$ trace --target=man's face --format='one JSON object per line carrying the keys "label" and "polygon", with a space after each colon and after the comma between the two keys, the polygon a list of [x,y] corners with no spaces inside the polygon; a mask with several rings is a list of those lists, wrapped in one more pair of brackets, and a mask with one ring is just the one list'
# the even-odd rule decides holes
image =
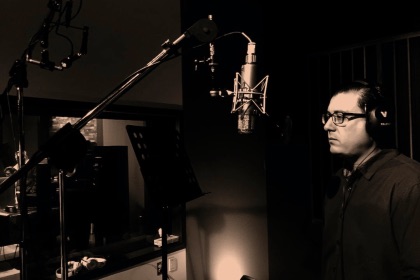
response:
{"label": "man's face", "polygon": [[[359,157],[365,153],[372,145],[373,141],[366,131],[366,118],[345,119],[343,123],[338,125],[334,124],[331,116],[324,125],[324,130],[328,132],[328,139],[330,146],[330,152],[333,154],[337,154],[345,156]],[[360,114],[365,113],[357,104],[360,95],[356,92],[349,92],[347,93],[340,93],[331,98],[328,108],[328,112],[331,114],[339,112],[346,113],[353,113]]]}

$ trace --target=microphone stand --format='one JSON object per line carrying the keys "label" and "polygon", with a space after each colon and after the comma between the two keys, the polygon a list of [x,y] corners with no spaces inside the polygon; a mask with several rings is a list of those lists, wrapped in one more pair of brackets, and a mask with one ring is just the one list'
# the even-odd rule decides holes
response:
{"label": "microphone stand", "polygon": [[[201,41],[211,41],[217,35],[217,27],[213,21],[207,19],[203,19],[198,21],[172,43],[168,40],[162,44],[163,50],[144,67],[133,73],[121,83],[112,91],[96,106],[74,124],[67,123],[60,129],[43,145],[34,153],[32,157],[13,174],[0,184],[0,194],[3,192],[18,180],[25,181],[27,172],[37,164],[46,158],[49,157],[54,164],[62,171],[68,171],[73,170],[78,161],[82,158],[86,151],[86,142],[80,131],[85,125],[118,99],[154,69],[170,55],[174,54],[182,41],[192,35]],[[61,270],[63,276],[66,278],[67,266],[63,261],[62,255]],[[75,150],[68,148],[76,145],[77,146]],[[67,240],[62,237],[60,242]],[[168,275],[166,272],[161,275]],[[66,248],[63,245],[62,250]]]}
{"label": "microphone stand", "polygon": [[[24,123],[23,89],[28,87],[27,73],[26,69],[27,65],[22,59],[18,59],[14,63],[9,72],[10,79],[7,86],[2,95],[7,99],[7,95],[13,86],[16,86],[17,102],[18,136],[18,149],[17,158],[18,170],[23,169],[25,165],[26,157]],[[27,248],[27,235],[26,237],[28,222],[27,224],[28,214],[26,194],[27,190],[27,172],[26,172],[14,181],[15,189],[15,202],[20,214],[21,234],[21,238],[19,246],[20,268],[20,280],[27,280],[27,257],[28,253]],[[36,39],[40,38],[42,46],[48,47],[48,31],[50,23],[60,3],[50,0],[48,4],[50,10],[41,27],[36,35]],[[28,51],[28,55],[31,53],[34,46],[32,39]],[[17,179],[19,179],[19,183],[16,185]],[[17,186],[19,187],[19,194],[17,191]]]}
{"label": "microphone stand", "polygon": [[[22,280],[27,279],[26,268],[26,255],[27,257],[26,242],[27,213],[26,194],[26,175],[20,179],[19,184],[19,196],[18,207],[20,211],[21,217],[21,227],[22,225],[21,234],[22,234],[20,248],[20,257],[22,270],[20,275]],[[25,148],[23,123],[23,90],[18,85],[17,89],[17,93],[18,97],[17,101],[18,117],[19,141],[18,164],[19,169],[25,164]]]}
{"label": "microphone stand", "polygon": [[[25,146],[24,123],[23,88],[28,86],[26,67],[26,64],[20,60],[16,60],[9,72],[10,77],[9,82],[4,94],[7,94],[14,85],[17,91],[17,103],[18,125],[18,151],[17,158],[18,168],[21,169],[25,164]],[[17,200],[16,205],[19,210],[21,218],[21,238],[19,246],[19,251],[20,263],[22,268],[20,274],[20,279],[27,279],[26,270],[26,259],[27,255],[26,242],[27,213],[26,194],[26,174],[19,179],[19,195],[17,191],[17,186],[15,183],[15,201]]]}

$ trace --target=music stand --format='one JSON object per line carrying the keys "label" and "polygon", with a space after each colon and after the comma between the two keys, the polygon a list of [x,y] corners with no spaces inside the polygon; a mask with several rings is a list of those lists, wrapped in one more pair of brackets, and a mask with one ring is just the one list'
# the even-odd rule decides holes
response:
{"label": "music stand", "polygon": [[168,215],[169,207],[177,206],[195,199],[207,194],[202,191],[198,183],[183,144],[180,134],[176,129],[172,129],[159,127],[150,127],[127,125],[126,129],[139,164],[144,180],[146,188],[150,194],[153,201],[159,205],[163,211],[162,236],[162,279],[167,280],[167,228],[166,219]]}

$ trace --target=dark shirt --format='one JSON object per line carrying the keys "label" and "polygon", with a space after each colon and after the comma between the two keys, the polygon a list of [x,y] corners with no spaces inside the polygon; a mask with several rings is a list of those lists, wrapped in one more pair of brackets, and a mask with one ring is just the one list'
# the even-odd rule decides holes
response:
{"label": "dark shirt", "polygon": [[[339,169],[326,190],[324,214],[323,250],[323,271],[325,280],[361,280],[365,279],[376,280],[420,279],[420,163],[394,150],[383,150],[366,162],[364,166],[347,178],[343,176],[343,169]],[[343,201],[346,194],[346,202]]]}

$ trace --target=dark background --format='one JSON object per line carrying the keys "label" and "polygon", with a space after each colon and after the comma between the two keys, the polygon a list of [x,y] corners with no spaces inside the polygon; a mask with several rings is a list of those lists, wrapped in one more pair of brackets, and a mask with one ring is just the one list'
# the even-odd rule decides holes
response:
{"label": "dark background", "polygon": [[[414,7],[390,5],[370,6],[353,2],[343,2],[338,6],[301,3],[280,4],[274,1],[237,1],[231,2],[214,1],[205,3],[185,0],[183,4],[183,28],[187,28],[195,21],[211,14],[219,29],[218,36],[237,31],[246,33],[255,43],[260,78],[269,74],[267,112],[270,116],[268,121],[261,120],[254,136],[245,139],[233,135],[236,131],[236,118],[230,114],[231,99],[211,98],[206,90],[209,86],[208,68],[201,66],[198,71],[191,71],[195,59],[209,56],[208,45],[184,56],[184,89],[185,133],[190,153],[194,159],[202,154],[211,159],[233,154],[236,150],[228,148],[233,138],[243,147],[251,147],[235,158],[239,166],[249,164],[258,167],[258,147],[264,146],[267,205],[267,223],[270,279],[320,279],[320,268],[322,217],[322,195],[314,194],[313,184],[311,172],[319,172],[310,166],[317,166],[317,147],[315,141],[322,132],[321,125],[318,131],[313,125],[320,117],[312,111],[312,102],[321,102],[308,94],[310,85],[309,80],[316,80],[315,73],[309,71],[308,58],[313,55],[369,41],[382,40],[420,30],[420,21]],[[219,64],[217,79],[220,87],[232,90],[235,73],[245,61],[247,40],[239,35],[231,35],[215,40],[216,60]],[[238,175],[240,183],[251,180],[258,184],[258,178],[253,178],[243,168],[243,175]],[[188,140],[201,137],[212,144],[205,147]],[[215,207],[211,211],[224,213],[224,207]],[[215,168],[230,168],[229,163],[221,164]],[[213,199],[220,190],[215,186],[214,193],[209,199]],[[240,192],[246,188],[227,186]],[[201,180],[203,187],[208,187],[208,182]],[[330,92],[323,92],[321,96],[328,96]],[[288,126],[288,120],[292,120],[292,126]],[[189,244],[195,243],[189,238]]]}
{"label": "dark background", "polygon": [[[286,116],[293,115],[294,122],[298,121],[307,122],[307,115],[296,113],[307,106],[310,99],[305,96],[306,90],[305,86],[308,78],[307,67],[308,56],[363,42],[376,40],[417,31],[420,27],[420,20],[415,8],[408,5],[393,5],[369,6],[352,2],[344,2],[337,6],[294,3],[280,4],[270,1],[230,1],[228,6],[225,1],[213,1],[201,2],[184,0],[182,6],[183,31],[198,19],[204,18],[211,14],[218,27],[218,37],[236,31],[245,32],[256,44],[257,62],[259,66],[258,70],[261,78],[269,74],[267,110],[274,123],[281,124]],[[221,88],[232,90],[235,72],[240,71],[240,65],[244,63],[246,50],[246,39],[239,34],[219,38],[215,41],[218,83]],[[204,79],[197,81],[203,85],[209,82],[208,71],[207,67],[199,66],[196,77]],[[209,52],[208,47],[204,46],[196,51],[190,59],[208,57]],[[307,133],[302,129],[293,131],[295,133]],[[294,140],[299,142],[299,137],[295,136]]]}

